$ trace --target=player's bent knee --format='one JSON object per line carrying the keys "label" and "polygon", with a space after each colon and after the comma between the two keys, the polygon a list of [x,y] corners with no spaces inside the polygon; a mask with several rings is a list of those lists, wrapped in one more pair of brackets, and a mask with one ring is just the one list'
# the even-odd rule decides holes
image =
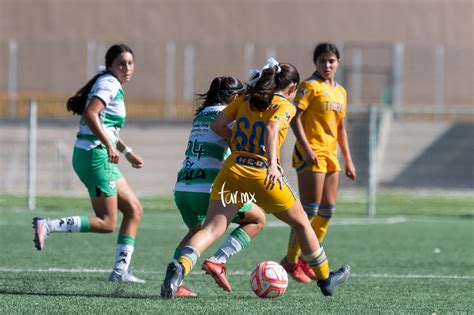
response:
{"label": "player's bent knee", "polygon": [[262,216],[259,216],[256,221],[256,226],[257,224],[258,231],[262,231],[266,223],[266,220],[265,215],[262,214]]}
{"label": "player's bent knee", "polygon": [[108,234],[109,233],[113,233],[115,229],[116,223],[116,221],[108,220],[102,220],[100,223],[95,226],[95,230],[100,233],[104,233]]}
{"label": "player's bent knee", "polygon": [[258,233],[262,231],[264,228],[265,224],[264,222],[262,223],[263,222],[258,222],[256,225],[257,231]]}
{"label": "player's bent knee", "polygon": [[102,232],[105,233],[109,234],[114,232],[115,228],[114,226],[110,225],[111,226],[107,225],[103,227]]}
{"label": "player's bent knee", "polygon": [[136,218],[139,220],[141,220],[143,217],[143,209],[140,203],[138,203],[134,208],[133,214],[134,213]]}
{"label": "player's bent knee", "polygon": [[95,232],[104,233],[113,233],[117,224],[117,217],[115,216],[102,215],[98,215],[90,222],[91,224],[91,229],[95,231]]}

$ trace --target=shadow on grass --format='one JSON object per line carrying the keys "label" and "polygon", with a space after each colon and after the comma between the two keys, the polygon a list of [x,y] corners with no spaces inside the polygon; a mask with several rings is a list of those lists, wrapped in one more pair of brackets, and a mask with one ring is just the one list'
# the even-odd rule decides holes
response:
{"label": "shadow on grass", "polygon": [[[170,299],[166,299],[162,298],[159,294],[142,294],[132,293],[126,292],[122,290],[118,290],[109,293],[99,292],[84,293],[72,292],[37,292],[29,291],[9,290],[0,290],[0,295],[30,296],[60,297],[74,297],[97,298],[129,299],[148,300],[162,300],[163,302],[173,300],[194,300],[200,297],[190,297]],[[257,298],[259,297],[253,296],[249,297],[248,295],[234,295],[230,297],[235,301],[239,301],[266,300]],[[207,295],[208,298],[212,297],[212,294]],[[207,296],[205,294],[200,296],[201,297]]]}
{"label": "shadow on grass", "polygon": [[37,296],[65,297],[75,297],[98,298],[108,298],[131,299],[150,299],[155,300],[162,299],[159,294],[142,294],[132,293],[126,292],[122,290],[117,290],[113,292],[107,293],[102,292],[86,293],[80,293],[68,292],[70,293],[62,292],[35,292],[29,291],[7,290],[0,290],[0,295],[14,295]]}

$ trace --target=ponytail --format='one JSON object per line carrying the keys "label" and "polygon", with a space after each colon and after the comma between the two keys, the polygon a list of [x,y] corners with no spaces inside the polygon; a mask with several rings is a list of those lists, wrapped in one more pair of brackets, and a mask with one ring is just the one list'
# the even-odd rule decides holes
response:
{"label": "ponytail", "polygon": [[256,77],[252,78],[249,82],[253,82],[248,87],[249,101],[252,108],[262,112],[266,110],[271,105],[273,98],[275,92],[284,89],[293,83],[299,84],[300,78],[297,69],[292,65],[288,63],[281,63],[261,70]]}
{"label": "ponytail", "polygon": [[85,109],[88,96],[93,86],[97,80],[103,73],[99,73],[94,76],[89,82],[76,92],[76,94],[68,99],[67,104],[67,109],[69,112],[73,112],[73,114],[82,115]]}
{"label": "ponytail", "polygon": [[205,93],[201,94],[197,94],[197,100],[204,101],[195,112],[195,116],[199,114],[204,108],[217,104],[227,104],[231,101],[231,97],[236,94],[241,94],[245,91],[243,85],[237,78],[230,76],[223,76],[219,77],[216,77],[211,83],[209,90]]}
{"label": "ponytail", "polygon": [[264,69],[260,75],[260,77],[253,86],[250,87],[249,93],[250,97],[249,100],[252,107],[257,110],[262,112],[266,110],[270,105],[272,101],[276,88],[275,77],[276,71],[272,66],[271,68]]}

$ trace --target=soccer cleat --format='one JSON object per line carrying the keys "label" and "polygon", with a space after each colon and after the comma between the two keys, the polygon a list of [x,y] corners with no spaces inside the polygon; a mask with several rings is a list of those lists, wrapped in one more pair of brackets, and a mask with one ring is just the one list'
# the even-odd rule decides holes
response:
{"label": "soccer cleat", "polygon": [[302,265],[298,262],[294,264],[287,262],[286,257],[281,260],[280,264],[287,272],[292,278],[299,282],[307,283],[311,282],[311,280],[302,269]]}
{"label": "soccer cleat", "polygon": [[32,222],[34,231],[35,232],[35,236],[33,241],[36,249],[41,251],[44,247],[45,241],[49,235],[50,234],[49,230],[48,221],[50,221],[46,218],[43,218],[35,217]]}
{"label": "soccer cleat", "polygon": [[300,264],[301,268],[306,275],[312,280],[317,280],[317,277],[315,273],[311,267],[308,262],[301,258],[299,258],[298,263]]}
{"label": "soccer cleat", "polygon": [[339,270],[330,272],[330,274],[328,278],[324,280],[318,280],[318,284],[323,295],[328,296],[333,296],[337,288],[349,278],[351,270],[349,265],[343,265]]}
{"label": "soccer cleat", "polygon": [[232,292],[232,288],[229,282],[226,277],[226,269],[225,264],[221,263],[213,262],[209,260],[205,260],[202,266],[202,270],[206,271],[206,274],[208,274],[212,276],[212,277],[218,285],[220,287],[224,290],[228,292]]}
{"label": "soccer cleat", "polygon": [[165,277],[161,287],[161,297],[170,299],[175,297],[178,289],[181,285],[183,281],[184,275],[184,270],[181,264],[175,260],[168,264]]}
{"label": "soccer cleat", "polygon": [[196,293],[182,285],[180,286],[179,286],[176,292],[175,296],[178,297],[197,297],[197,293]]}
{"label": "soccer cleat", "polygon": [[109,281],[112,282],[118,282],[137,283],[145,283],[146,281],[142,279],[138,278],[134,275],[132,273],[130,269],[124,273],[121,274],[114,270],[112,272],[109,277]]}

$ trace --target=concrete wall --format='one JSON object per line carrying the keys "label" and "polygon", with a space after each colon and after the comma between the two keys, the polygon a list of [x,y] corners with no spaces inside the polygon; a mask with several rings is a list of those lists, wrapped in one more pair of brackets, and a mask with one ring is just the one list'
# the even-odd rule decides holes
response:
{"label": "concrete wall", "polygon": [[[379,183],[381,188],[415,188],[457,190],[474,189],[474,148],[472,140],[474,136],[474,123],[461,123],[406,121],[394,122],[390,130],[384,159],[378,169]],[[136,192],[140,195],[167,195],[172,193],[177,174],[183,159],[191,123],[157,123],[129,122],[121,133],[121,138],[145,159],[144,169],[133,169],[122,156],[119,166],[122,172]],[[86,190],[73,171],[71,164],[71,157],[78,123],[72,121],[56,123],[40,122],[38,130],[37,181],[37,193],[86,195]],[[8,122],[0,120],[0,193],[27,193],[27,126],[25,122]],[[348,120],[348,133],[352,155],[357,170],[358,178],[356,182],[351,182],[341,173],[340,184],[343,189],[363,188],[367,185],[368,155],[368,135],[367,124],[360,119]],[[293,186],[297,188],[296,174],[291,165],[291,158],[295,137],[290,131],[281,151],[281,159],[285,174]]]}
{"label": "concrete wall", "polygon": [[[255,45],[255,66],[263,64],[267,48],[275,48],[278,59],[293,62],[305,78],[314,70],[311,60],[312,50],[317,42],[327,40],[346,43],[344,64],[350,71],[352,51],[356,48],[362,48],[364,62],[368,67],[363,79],[363,103],[380,101],[383,88],[387,85],[391,59],[390,48],[394,41],[405,43],[404,81],[402,87],[404,104],[431,104],[434,100],[434,48],[442,44],[446,50],[446,63],[445,100],[447,104],[473,104],[474,68],[474,1],[468,0],[195,0],[0,0],[0,69],[8,69],[8,40],[17,39],[19,48],[18,89],[22,91],[69,95],[85,82],[87,41],[93,40],[106,46],[118,41],[128,43],[135,51],[137,63],[136,77],[126,88],[128,97],[162,100],[164,96],[165,46],[167,41],[174,40],[177,46],[177,98],[182,97],[183,69],[183,48],[190,45],[196,48],[196,64],[195,91],[204,91],[213,77],[224,74],[236,75],[245,79],[247,75],[243,59],[244,43],[252,41]],[[7,88],[6,70],[0,77],[0,93]]]}

